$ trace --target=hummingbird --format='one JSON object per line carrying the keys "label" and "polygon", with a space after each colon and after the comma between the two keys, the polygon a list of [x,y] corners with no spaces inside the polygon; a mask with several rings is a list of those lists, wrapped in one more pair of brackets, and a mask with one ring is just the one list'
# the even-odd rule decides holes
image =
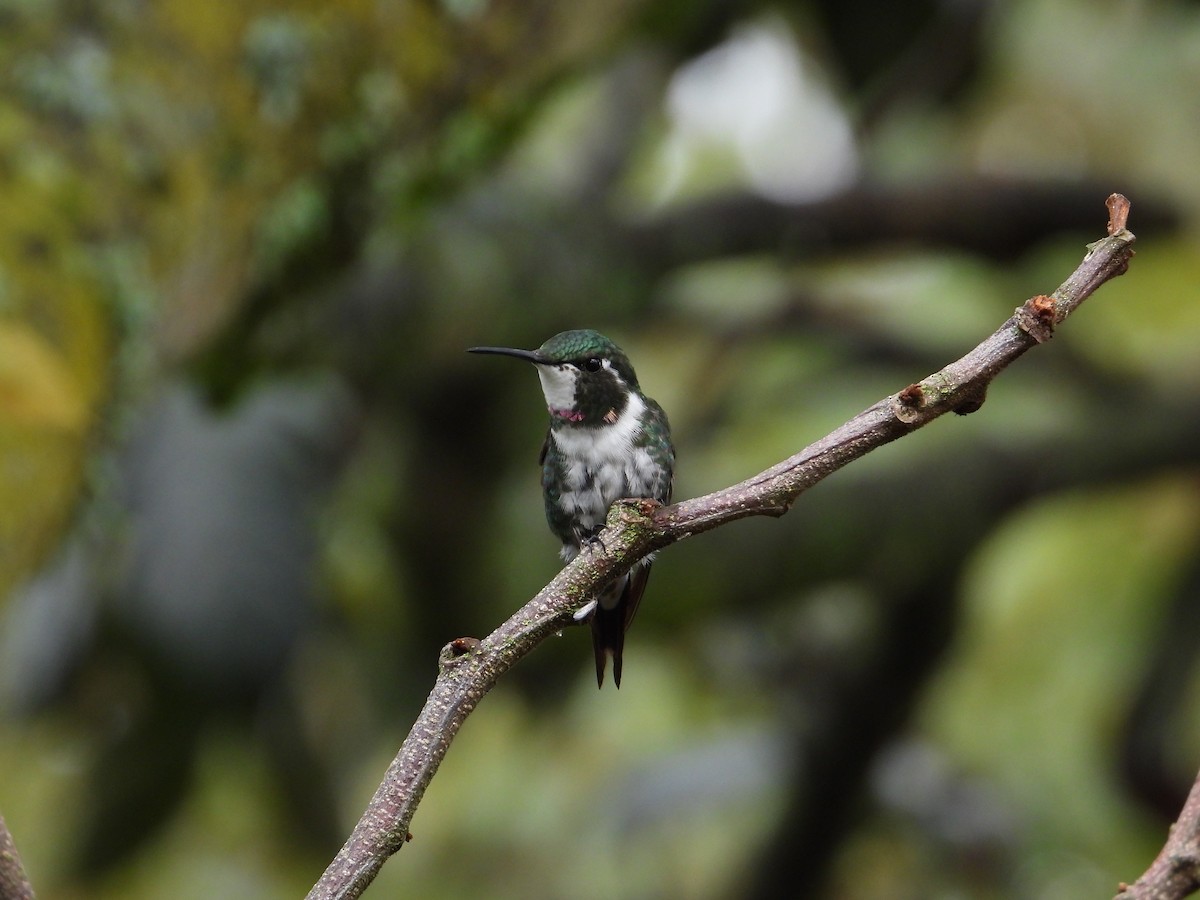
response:
{"label": "hummingbird", "polygon": [[[494,347],[472,347],[468,352],[511,356],[535,365],[551,421],[539,457],[546,517],[551,530],[562,542],[561,557],[568,563],[596,538],[614,501],[624,498],[648,498],[664,504],[671,502],[675,453],[667,417],[660,405],[643,393],[627,356],[613,341],[591,329],[559,332],[535,350]],[[624,638],[641,601],[651,569],[652,555],[645,558],[576,615],[579,620],[590,616],[598,688],[603,686],[608,656],[613,660],[613,681],[620,688]]]}

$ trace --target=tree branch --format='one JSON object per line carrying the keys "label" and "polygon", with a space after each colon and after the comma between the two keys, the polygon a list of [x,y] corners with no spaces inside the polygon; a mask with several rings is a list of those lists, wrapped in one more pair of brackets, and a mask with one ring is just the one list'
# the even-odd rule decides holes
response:
{"label": "tree branch", "polygon": [[0,815],[0,900],[33,900],[34,892],[23,866],[11,834],[2,815]]}
{"label": "tree branch", "polygon": [[1178,818],[1171,827],[1165,845],[1147,871],[1132,885],[1120,884],[1116,900],[1177,900],[1193,893],[1200,888],[1200,776],[1198,776]]}
{"label": "tree branch", "polygon": [[805,490],[848,463],[950,411],[965,415],[981,407],[991,380],[1027,350],[1051,338],[1054,329],[1102,284],[1126,271],[1135,238],[1125,227],[1129,202],[1117,193],[1109,197],[1109,236],[1093,244],[1076,270],[1053,295],[1030,298],[993,334],[958,361],[874,405],[796,455],[734,486],[666,507],[634,499],[614,504],[599,543],[566,566],[543,590],[485,639],[459,638],[442,649],[439,674],[428,700],[354,831],[311,892],[308,900],[343,900],[360,896],[385,863],[410,837],[408,826],[421,798],[464,720],[500,677],[543,640],[573,623],[572,614],[605,586],[653,550],[750,515],[782,516]]}

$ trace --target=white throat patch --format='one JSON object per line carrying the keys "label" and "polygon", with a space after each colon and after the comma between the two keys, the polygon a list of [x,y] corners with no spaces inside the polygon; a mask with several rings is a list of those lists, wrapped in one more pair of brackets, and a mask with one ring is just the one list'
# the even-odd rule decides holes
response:
{"label": "white throat patch", "polygon": [[575,386],[579,371],[573,366],[568,364],[554,365],[538,364],[536,368],[547,406],[552,409],[571,410],[575,403]]}

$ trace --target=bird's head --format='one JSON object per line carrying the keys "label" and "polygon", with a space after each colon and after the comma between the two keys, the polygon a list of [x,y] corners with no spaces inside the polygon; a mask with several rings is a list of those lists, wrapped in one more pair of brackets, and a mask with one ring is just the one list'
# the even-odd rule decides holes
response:
{"label": "bird's head", "polygon": [[618,345],[595,330],[581,329],[562,332],[552,337],[535,350],[493,347],[474,347],[468,352],[509,356],[526,360],[536,366],[546,403],[553,419],[566,424],[597,426],[614,423],[626,404],[631,393],[640,391],[636,375],[627,357]]}

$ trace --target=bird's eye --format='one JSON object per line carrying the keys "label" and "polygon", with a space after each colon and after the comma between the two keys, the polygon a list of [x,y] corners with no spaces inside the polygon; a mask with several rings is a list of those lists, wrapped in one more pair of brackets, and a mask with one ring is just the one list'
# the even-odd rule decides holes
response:
{"label": "bird's eye", "polygon": [[598,358],[589,358],[584,362],[582,367],[589,372],[595,372],[600,370],[602,366],[602,360]]}

